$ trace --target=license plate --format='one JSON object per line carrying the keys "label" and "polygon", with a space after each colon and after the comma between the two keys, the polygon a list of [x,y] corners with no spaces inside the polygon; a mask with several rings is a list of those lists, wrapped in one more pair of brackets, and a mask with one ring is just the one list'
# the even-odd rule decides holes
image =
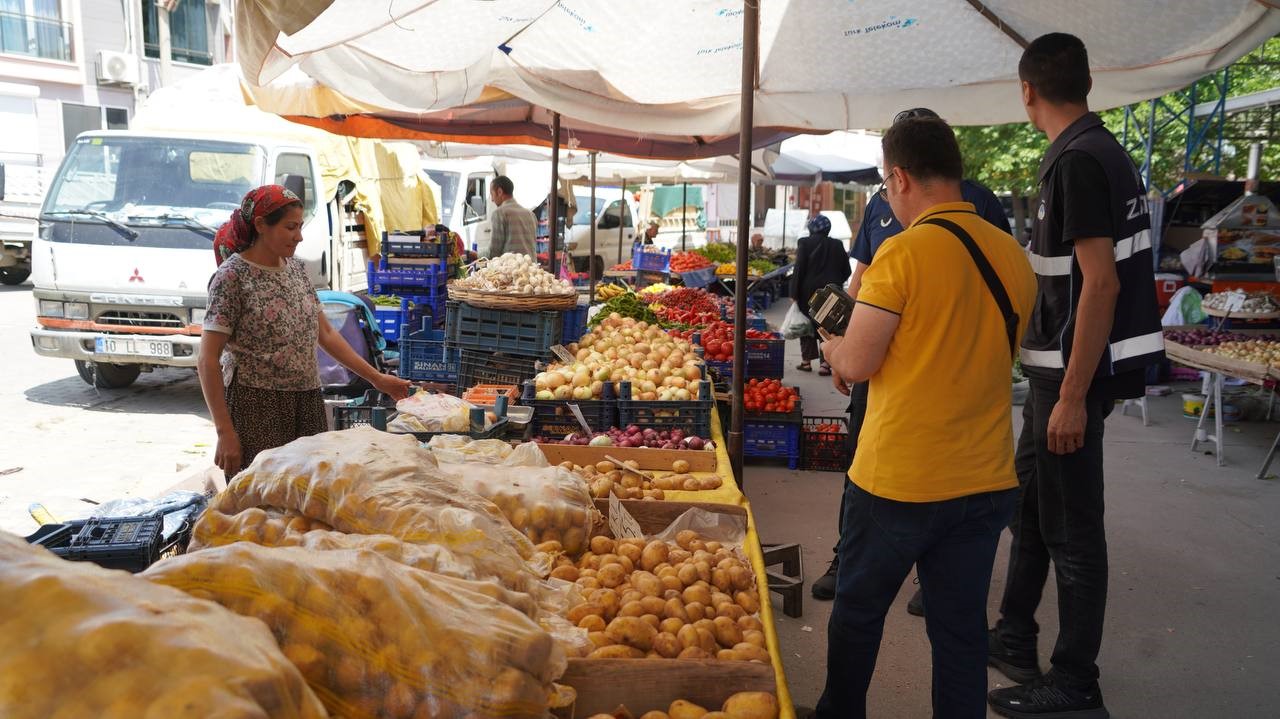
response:
{"label": "license plate", "polygon": [[123,338],[97,337],[95,341],[95,353],[108,355],[150,357],[157,358],[173,358],[172,342],[167,340],[152,340],[137,338]]}

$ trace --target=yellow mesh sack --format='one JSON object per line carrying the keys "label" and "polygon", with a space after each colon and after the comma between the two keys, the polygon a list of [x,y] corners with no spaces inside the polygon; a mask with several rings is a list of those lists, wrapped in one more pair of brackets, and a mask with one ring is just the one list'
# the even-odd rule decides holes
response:
{"label": "yellow mesh sack", "polygon": [[552,682],[566,669],[566,655],[547,633],[521,612],[488,596],[479,583],[413,569],[370,551],[345,550],[315,551],[300,547],[267,548],[244,541],[162,561],[143,573],[147,579],[216,601],[235,612],[260,619],[271,629],[285,652],[332,714],[350,719],[423,719],[430,717],[545,717],[557,694]]}
{"label": "yellow mesh sack", "polygon": [[0,716],[11,719],[321,719],[329,715],[262,622],[238,615],[218,605],[117,570],[107,570],[90,563],[66,561],[15,536],[0,532],[0,689]]}

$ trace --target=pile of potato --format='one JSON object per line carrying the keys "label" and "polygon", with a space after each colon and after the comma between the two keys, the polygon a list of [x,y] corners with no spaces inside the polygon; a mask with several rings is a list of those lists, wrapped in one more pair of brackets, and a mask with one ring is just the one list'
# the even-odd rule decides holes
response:
{"label": "pile of potato", "polygon": [[[724,702],[719,710],[709,710],[690,701],[678,700],[672,702],[667,711],[654,710],[644,713],[638,719],[777,719],[779,712],[778,700],[771,692],[740,692],[731,696]],[[586,719],[635,719],[634,715],[624,707],[620,707],[612,713],[592,715]]]}
{"label": "pile of potato", "polygon": [[103,569],[91,563],[67,561],[18,537],[0,531],[0,715],[6,719],[195,719],[199,717],[271,717],[281,719],[324,719],[329,713],[262,623],[236,615],[222,607],[120,571]]}
{"label": "pile of potato", "polygon": [[553,682],[567,667],[564,652],[545,631],[521,612],[490,597],[479,583],[412,569],[373,552],[348,550],[318,551],[302,547],[265,547],[243,542],[164,560],[140,576],[212,600],[237,613],[259,619],[272,631],[281,648],[332,714],[350,719],[406,719],[410,717],[467,716],[545,717]]}
{"label": "pile of potato", "polygon": [[514,528],[524,534],[534,544],[556,542],[569,554],[577,555],[585,551],[587,539],[600,516],[594,506],[588,486],[581,477],[558,467],[515,467],[481,464],[449,465],[441,465],[460,486],[493,502]]}
{"label": "pile of potato", "polygon": [[[688,462],[679,459],[673,464],[673,473],[655,477],[651,480],[629,471],[608,460],[603,460],[594,465],[580,466],[567,461],[559,466],[576,473],[589,483],[591,496],[598,499],[607,499],[611,493],[621,499],[637,499],[664,500],[666,491],[696,491],[718,489],[722,484],[722,479],[717,475],[698,477],[688,472]],[[639,470],[639,462],[628,460],[623,464],[630,469]]]}
{"label": "pile of potato", "polygon": [[674,544],[659,540],[592,538],[589,551],[576,564],[561,556],[550,576],[577,583],[587,601],[568,610],[567,619],[589,632],[588,636],[595,648],[587,658],[641,658],[645,657],[769,661],[761,621],[755,616],[760,607],[751,568],[727,546],[715,541],[704,541],[692,530],[679,532]]}

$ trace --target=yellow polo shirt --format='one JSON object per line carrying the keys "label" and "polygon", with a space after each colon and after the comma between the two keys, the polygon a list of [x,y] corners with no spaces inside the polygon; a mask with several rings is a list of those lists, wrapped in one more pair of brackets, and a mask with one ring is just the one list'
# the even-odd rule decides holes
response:
{"label": "yellow polo shirt", "polygon": [[849,478],[872,495],[898,501],[928,502],[1017,487],[1013,463],[1011,375],[1012,359],[1001,312],[962,242],[948,230],[921,222],[932,217],[949,220],[967,230],[997,273],[1020,320],[1018,342],[1030,319],[1036,294],[1036,279],[1023,250],[1009,234],[984,221],[969,203],[942,203],[928,210],[907,229],[883,243],[863,276],[857,302],[899,314],[901,318],[880,370],[870,378],[868,407]]}

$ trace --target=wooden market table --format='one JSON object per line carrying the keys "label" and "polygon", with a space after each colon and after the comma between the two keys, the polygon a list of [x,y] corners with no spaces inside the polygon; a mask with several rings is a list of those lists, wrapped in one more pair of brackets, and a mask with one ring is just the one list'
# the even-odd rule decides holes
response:
{"label": "wooden market table", "polygon": [[[1166,354],[1170,360],[1191,368],[1207,372],[1209,376],[1204,402],[1191,443],[1191,451],[1197,451],[1201,443],[1209,442],[1213,443],[1217,467],[1225,464],[1223,433],[1222,388],[1226,377],[1235,377],[1273,392],[1280,381],[1280,371],[1266,365],[1238,360],[1166,340]],[[1280,432],[1269,450],[1257,475],[1259,479],[1264,478],[1280,446]],[[1204,425],[1211,410],[1214,415],[1214,433],[1209,435]]]}
{"label": "wooden market table", "polygon": [[[579,703],[588,711],[607,706],[607,710],[625,702],[627,693],[641,692],[656,704],[682,698],[696,701],[704,695],[713,696],[730,685],[734,691],[760,690],[771,683],[780,707],[779,719],[795,719],[795,711],[786,681],[771,599],[771,581],[778,578],[767,570],[769,552],[762,546],[753,513],[732,472],[719,414],[712,413],[711,438],[715,443],[714,461],[700,462],[692,470],[714,471],[723,481],[718,489],[697,491],[668,490],[663,501],[624,500],[623,507],[634,507],[639,524],[667,525],[675,516],[666,516],[677,502],[683,505],[698,504],[713,511],[717,508],[745,515],[748,527],[742,546],[754,572],[760,605],[759,616],[765,636],[771,666],[748,662],[635,659],[571,659],[569,672],[559,681],[575,686],[579,693]],[[627,450],[555,445],[541,445],[549,460],[569,460],[581,465],[581,460],[598,460],[594,452],[619,454]],[[632,449],[619,459],[652,457],[650,465],[641,464],[642,470],[670,465],[669,453],[654,449]],[[797,565],[793,573],[801,574]]]}

